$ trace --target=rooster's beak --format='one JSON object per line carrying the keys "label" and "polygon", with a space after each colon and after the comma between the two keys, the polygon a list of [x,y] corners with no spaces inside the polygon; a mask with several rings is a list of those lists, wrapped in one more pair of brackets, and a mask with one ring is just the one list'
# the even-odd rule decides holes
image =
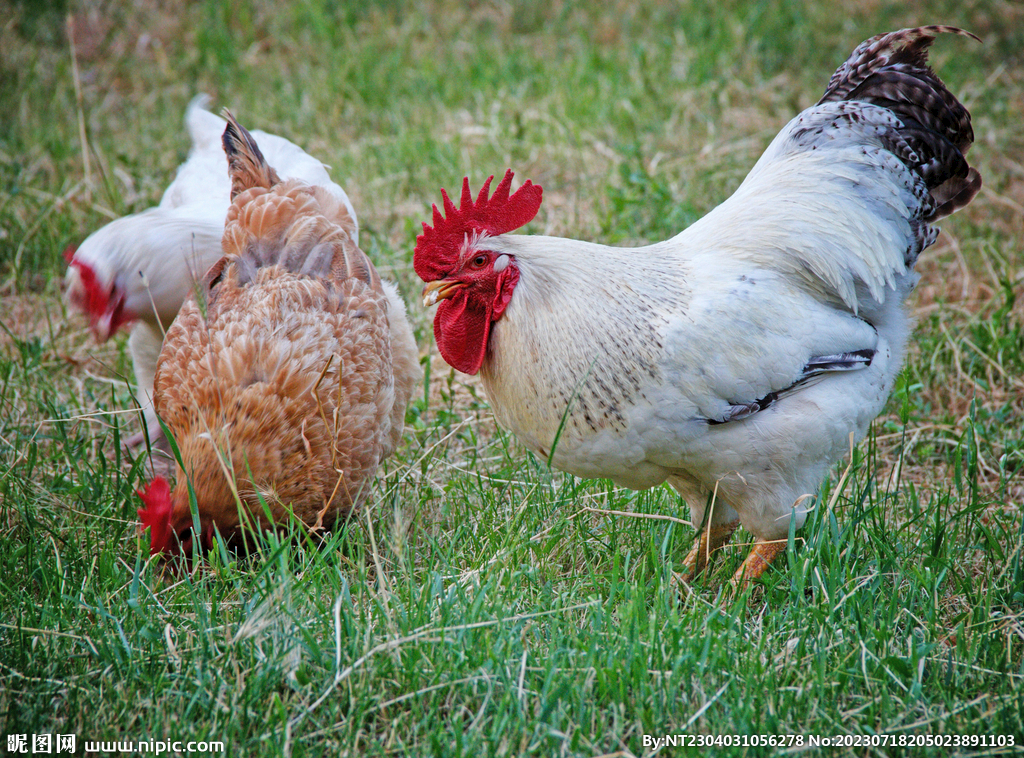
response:
{"label": "rooster's beak", "polygon": [[467,283],[451,279],[443,279],[430,282],[425,286],[422,294],[424,307],[429,307],[435,305],[438,301],[450,298],[458,291],[468,285]]}

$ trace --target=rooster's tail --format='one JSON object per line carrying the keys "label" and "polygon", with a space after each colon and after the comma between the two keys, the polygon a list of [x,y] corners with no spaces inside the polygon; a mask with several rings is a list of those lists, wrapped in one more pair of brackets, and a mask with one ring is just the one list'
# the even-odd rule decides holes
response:
{"label": "rooster's tail", "polygon": [[965,156],[974,139],[969,113],[927,64],[927,51],[938,33],[951,33],[978,39],[975,35],[955,27],[935,25],[896,31],[872,37],[859,45],[833,75],[819,104],[843,101],[867,102],[886,108],[900,119],[902,126],[883,135],[891,152],[923,180],[935,205],[923,217],[927,223],[943,218],[966,206],[979,191],[982,181],[979,172],[967,163]]}

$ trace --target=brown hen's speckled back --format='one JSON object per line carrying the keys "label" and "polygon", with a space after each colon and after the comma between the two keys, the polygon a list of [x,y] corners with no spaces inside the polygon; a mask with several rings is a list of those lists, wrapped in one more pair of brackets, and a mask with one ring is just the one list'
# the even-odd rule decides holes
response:
{"label": "brown hen's speckled back", "polygon": [[[279,182],[249,136],[229,115],[225,143],[231,165],[234,200],[228,214],[223,243],[226,256],[213,266],[186,301],[166,337],[155,381],[156,409],[179,446],[185,471],[178,470],[171,522],[175,535],[191,526],[185,477],[192,480],[203,530],[215,523],[222,533],[232,534],[246,515],[263,528],[286,522],[289,512],[310,527],[329,526],[364,501],[380,461],[392,452],[400,436],[412,382],[400,376],[398,397],[393,366],[393,328],[409,329],[407,323],[389,324],[389,299],[375,268],[346,232],[347,211],[328,193],[295,181]],[[399,348],[415,347],[410,335],[400,335]],[[407,368],[409,356],[400,355],[396,361]]]}

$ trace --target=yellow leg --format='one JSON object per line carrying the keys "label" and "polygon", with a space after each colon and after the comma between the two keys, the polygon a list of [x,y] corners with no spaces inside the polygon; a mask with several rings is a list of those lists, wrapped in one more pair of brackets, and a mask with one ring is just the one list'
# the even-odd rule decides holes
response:
{"label": "yellow leg", "polygon": [[744,589],[750,582],[759,578],[778,555],[786,549],[787,539],[766,541],[757,539],[750,552],[730,581],[734,589]]}
{"label": "yellow leg", "polygon": [[682,579],[688,583],[704,570],[711,554],[726,544],[739,525],[739,519],[725,524],[715,525],[700,530],[693,546],[683,562],[684,573]]}

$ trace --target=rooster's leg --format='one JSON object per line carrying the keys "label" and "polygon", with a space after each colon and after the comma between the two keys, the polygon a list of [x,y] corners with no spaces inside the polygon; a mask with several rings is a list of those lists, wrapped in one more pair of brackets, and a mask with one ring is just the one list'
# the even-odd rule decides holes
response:
{"label": "rooster's leg", "polygon": [[691,582],[707,565],[710,555],[727,543],[736,529],[740,525],[738,520],[722,524],[712,525],[700,530],[692,548],[683,561],[684,572],[682,576],[684,581]]}
{"label": "rooster's leg", "polygon": [[757,539],[747,557],[729,582],[734,588],[743,589],[751,582],[759,578],[778,555],[786,549],[787,543],[786,539],[767,541]]}

